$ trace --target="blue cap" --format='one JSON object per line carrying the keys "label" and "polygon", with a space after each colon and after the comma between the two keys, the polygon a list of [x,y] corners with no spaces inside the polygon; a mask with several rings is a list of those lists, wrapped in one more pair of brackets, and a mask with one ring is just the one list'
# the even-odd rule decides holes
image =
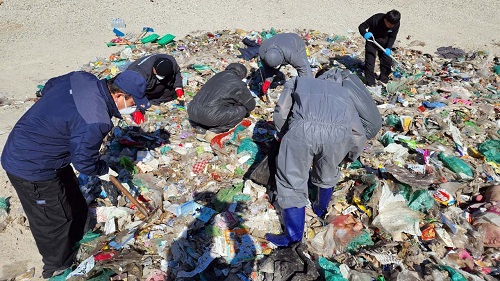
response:
{"label": "blue cap", "polygon": [[146,86],[146,81],[144,77],[138,73],[130,70],[126,70],[121,73],[117,75],[113,83],[125,92],[124,93],[132,96],[136,105],[139,110],[146,110],[151,106],[145,94]]}

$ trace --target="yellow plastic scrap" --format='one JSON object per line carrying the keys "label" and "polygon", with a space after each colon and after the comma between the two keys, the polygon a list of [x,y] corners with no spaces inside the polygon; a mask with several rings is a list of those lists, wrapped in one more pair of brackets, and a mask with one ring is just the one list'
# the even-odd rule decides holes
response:
{"label": "yellow plastic scrap", "polygon": [[412,121],[412,117],[408,116],[402,116],[400,117],[402,125],[404,131],[406,132],[408,131]]}
{"label": "yellow plastic scrap", "polygon": [[363,205],[360,198],[354,196],[353,198],[353,202],[358,208],[359,209],[363,212],[369,217],[371,217],[371,211]]}
{"label": "yellow plastic scrap", "polygon": [[496,163],[492,161],[493,162],[486,162],[491,166],[492,166],[497,174],[499,174],[500,172],[500,168]]}
{"label": "yellow plastic scrap", "polygon": [[468,155],[469,155],[477,159],[485,160],[484,154],[483,156],[478,150],[477,150],[473,148],[469,147],[467,147],[467,151]]}
{"label": "yellow plastic scrap", "polygon": [[113,67],[110,67],[110,71],[112,75],[115,75],[119,73],[119,68],[115,66],[111,66]]}
{"label": "yellow plastic scrap", "polygon": [[309,239],[311,239],[315,237],[315,233],[314,230],[308,227],[306,231],[306,237]]}

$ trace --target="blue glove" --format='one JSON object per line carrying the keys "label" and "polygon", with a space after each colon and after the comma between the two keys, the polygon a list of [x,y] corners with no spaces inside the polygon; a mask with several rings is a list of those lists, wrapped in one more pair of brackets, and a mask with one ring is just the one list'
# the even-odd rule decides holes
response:
{"label": "blue glove", "polygon": [[373,34],[370,32],[366,32],[363,36],[364,38],[368,40],[369,39],[373,37]]}
{"label": "blue glove", "polygon": [[385,50],[385,54],[388,56],[392,55],[391,54],[391,49],[390,48],[386,48]]}

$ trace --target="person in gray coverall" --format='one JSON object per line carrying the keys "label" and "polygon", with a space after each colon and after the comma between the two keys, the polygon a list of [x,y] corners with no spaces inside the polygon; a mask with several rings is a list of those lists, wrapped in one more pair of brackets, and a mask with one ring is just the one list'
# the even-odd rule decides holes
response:
{"label": "person in gray coverall", "polygon": [[247,76],[247,70],[245,66],[239,63],[232,63],[227,66],[225,70],[216,74],[206,82],[188,105],[187,110],[191,125],[198,131],[209,130],[214,133],[220,133],[228,131],[242,121],[255,107],[256,103],[245,82],[241,80]]}
{"label": "person in gray coverall", "polygon": [[263,41],[259,49],[259,55],[263,65],[264,70],[263,77],[262,91],[265,95],[272,82],[272,77],[278,73],[280,66],[290,64],[297,70],[299,77],[313,77],[312,71],[306,53],[306,46],[304,40],[298,35],[294,33],[281,33]]}
{"label": "person in gray coverall", "polygon": [[314,212],[321,218],[325,215],[334,187],[338,181],[340,170],[338,166],[343,160],[350,161],[356,160],[363,150],[367,137],[368,132],[363,125],[362,118],[371,115],[374,121],[365,125],[376,127],[369,132],[370,137],[380,129],[381,117],[373,100],[369,99],[366,106],[356,107],[353,101],[364,99],[356,96],[370,96],[363,85],[363,92],[356,92],[355,83],[348,82],[343,87],[343,79],[348,80],[353,77],[336,69],[332,69],[322,74],[319,78],[295,77],[287,81],[276,106],[273,118],[278,132],[277,137],[281,143],[277,160],[276,182],[278,195],[277,201],[282,210],[282,217],[285,231],[281,234],[266,234],[266,239],[278,246],[288,246],[293,243],[301,241],[303,236],[305,219],[305,207],[308,203],[308,181],[310,176],[313,184],[319,188],[318,195],[313,205]]}

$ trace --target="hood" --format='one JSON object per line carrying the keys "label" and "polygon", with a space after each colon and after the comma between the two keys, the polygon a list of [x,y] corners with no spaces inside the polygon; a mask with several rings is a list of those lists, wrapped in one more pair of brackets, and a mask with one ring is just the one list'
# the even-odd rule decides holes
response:
{"label": "hood", "polygon": [[243,64],[239,63],[232,63],[228,65],[225,70],[228,71],[230,71],[234,73],[240,77],[242,79],[246,77],[247,75],[247,70],[245,66]]}

